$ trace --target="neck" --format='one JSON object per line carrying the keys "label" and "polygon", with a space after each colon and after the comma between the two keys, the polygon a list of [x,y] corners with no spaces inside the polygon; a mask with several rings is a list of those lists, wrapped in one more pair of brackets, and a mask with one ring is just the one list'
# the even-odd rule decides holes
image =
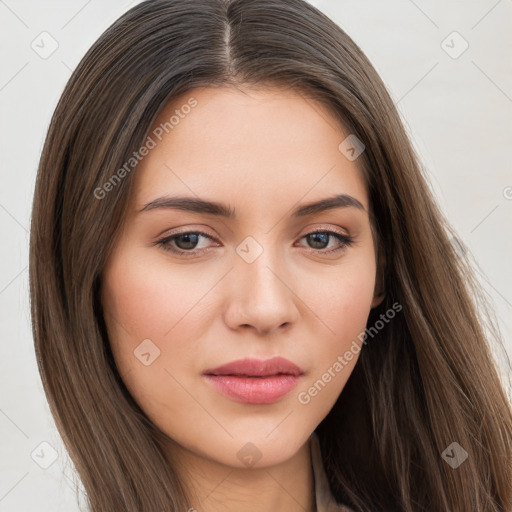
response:
{"label": "neck", "polygon": [[173,458],[176,462],[177,469],[190,495],[190,512],[238,512],[243,509],[253,512],[283,511],[290,512],[316,512],[316,502],[314,492],[314,480],[311,465],[311,453],[310,440],[308,440],[293,457],[276,465],[258,468],[234,468],[200,456],[180,446],[173,446]]}

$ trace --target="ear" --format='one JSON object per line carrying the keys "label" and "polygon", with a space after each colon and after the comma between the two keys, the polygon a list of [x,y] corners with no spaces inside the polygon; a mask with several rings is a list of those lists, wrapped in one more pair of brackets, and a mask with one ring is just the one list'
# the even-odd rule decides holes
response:
{"label": "ear", "polygon": [[384,299],[386,294],[385,285],[385,278],[384,280],[386,265],[386,260],[382,250],[381,251],[379,247],[376,274],[376,278],[374,290],[374,294],[371,305],[372,309],[378,306]]}

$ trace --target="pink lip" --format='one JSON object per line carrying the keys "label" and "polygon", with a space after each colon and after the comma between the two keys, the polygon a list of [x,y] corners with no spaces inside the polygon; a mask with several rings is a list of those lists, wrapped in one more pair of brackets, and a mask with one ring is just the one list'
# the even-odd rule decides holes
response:
{"label": "pink lip", "polygon": [[294,388],[304,373],[302,369],[285,358],[275,357],[267,360],[249,359],[238,360],[213,369],[206,370],[203,374],[207,380],[221,393],[239,402],[255,404],[269,404],[276,401]]}

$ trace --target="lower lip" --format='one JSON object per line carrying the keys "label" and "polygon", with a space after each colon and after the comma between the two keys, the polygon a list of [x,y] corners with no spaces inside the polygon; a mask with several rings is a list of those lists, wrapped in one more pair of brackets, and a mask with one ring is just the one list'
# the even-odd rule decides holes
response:
{"label": "lower lip", "polygon": [[275,402],[288,393],[297,386],[300,376],[288,375],[283,374],[266,377],[250,377],[228,376],[205,375],[206,380],[210,382],[218,391],[226,396],[242,403],[259,404],[270,404]]}

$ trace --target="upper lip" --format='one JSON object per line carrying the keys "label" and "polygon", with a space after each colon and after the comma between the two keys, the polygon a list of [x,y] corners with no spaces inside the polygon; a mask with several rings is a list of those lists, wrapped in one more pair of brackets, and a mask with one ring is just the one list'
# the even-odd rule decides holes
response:
{"label": "upper lip", "polygon": [[304,373],[302,369],[287,359],[279,356],[264,360],[250,358],[242,359],[233,361],[215,368],[202,372],[207,375],[228,376],[264,377],[273,376],[280,374],[284,374],[298,376]]}

